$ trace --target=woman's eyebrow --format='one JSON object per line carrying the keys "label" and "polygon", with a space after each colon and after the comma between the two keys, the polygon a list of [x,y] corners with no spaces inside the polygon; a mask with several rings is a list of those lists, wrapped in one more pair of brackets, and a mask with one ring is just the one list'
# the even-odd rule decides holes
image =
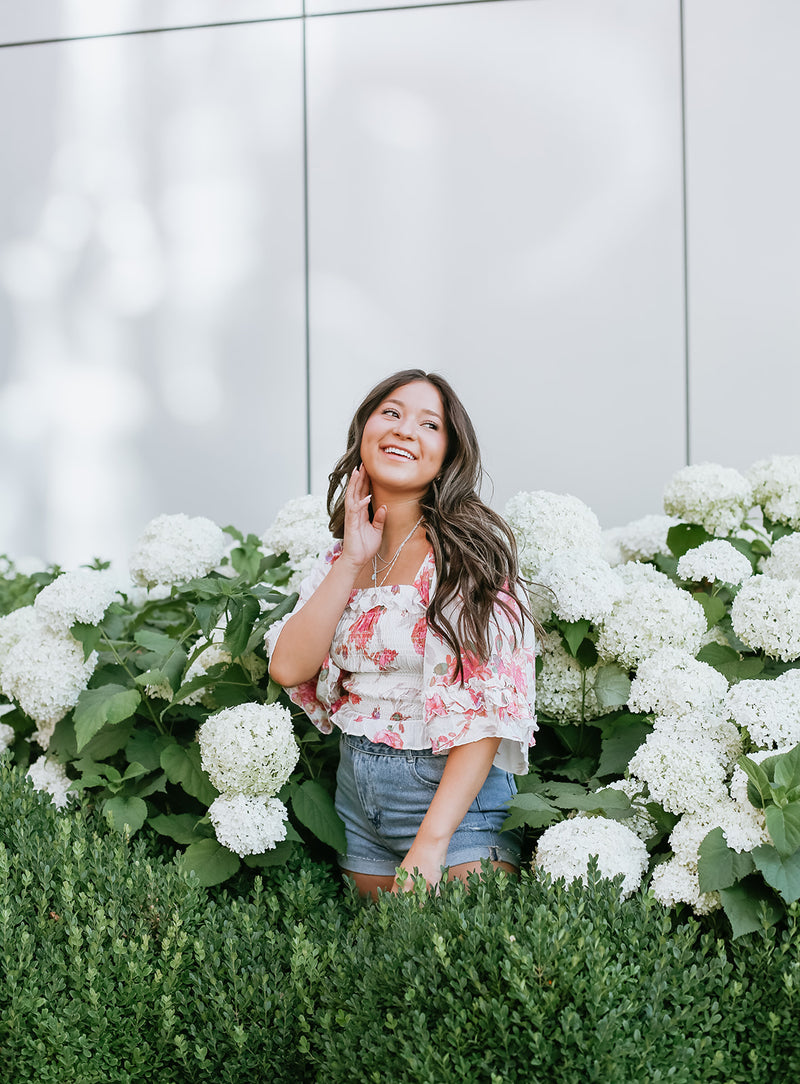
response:
{"label": "woman's eyebrow", "polygon": [[[389,398],[383,402],[390,403],[403,407],[407,405],[401,400],[393,398]],[[422,413],[430,414],[442,422],[441,416],[435,411],[423,408]]]}

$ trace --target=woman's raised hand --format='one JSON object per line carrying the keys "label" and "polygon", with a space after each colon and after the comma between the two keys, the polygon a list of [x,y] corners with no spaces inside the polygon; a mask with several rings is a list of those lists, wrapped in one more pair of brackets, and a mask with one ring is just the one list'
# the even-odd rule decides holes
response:
{"label": "woman's raised hand", "polygon": [[371,498],[369,477],[363,464],[351,473],[345,494],[344,510],[345,512],[343,546],[342,556],[347,558],[360,567],[367,563],[379,550],[387,513],[387,507],[383,505],[374,512],[372,522],[369,517],[369,505]]}

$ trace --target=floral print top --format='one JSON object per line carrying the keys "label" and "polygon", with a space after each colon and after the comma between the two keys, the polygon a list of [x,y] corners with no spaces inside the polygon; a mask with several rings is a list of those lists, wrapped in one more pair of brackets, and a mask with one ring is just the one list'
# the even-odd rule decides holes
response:
{"label": "floral print top", "polygon": [[[429,748],[437,753],[490,736],[502,738],[494,764],[519,776],[527,772],[529,746],[533,745],[535,729],[534,644],[530,626],[515,645],[514,627],[500,608],[495,611],[491,656],[484,664],[466,649],[463,653],[464,683],[457,676],[457,661],[445,641],[427,625],[426,612],[436,578],[433,554],[430,550],[411,585],[391,585],[354,590],[339,622],[328,655],[316,677],[286,691],[323,733],[329,733],[334,724],[346,733],[361,735],[396,748],[416,749]],[[341,552],[340,541],[320,558],[300,587],[295,614],[313,594]],[[267,653],[271,653],[289,615],[269,628],[266,639]],[[457,611],[446,614],[454,625]]]}

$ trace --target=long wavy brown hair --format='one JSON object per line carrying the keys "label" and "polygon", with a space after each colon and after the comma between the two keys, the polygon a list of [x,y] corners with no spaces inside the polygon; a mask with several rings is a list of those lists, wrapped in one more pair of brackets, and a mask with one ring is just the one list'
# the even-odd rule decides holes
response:
{"label": "long wavy brown hair", "polygon": [[[329,476],[327,503],[333,537],[344,537],[344,495],[348,476],[361,464],[360,449],[365,423],[382,402],[401,386],[423,380],[438,390],[444,409],[448,444],[442,468],[421,503],[427,536],[434,553],[437,575],[435,589],[427,610],[427,621],[444,639],[458,660],[457,672],[463,683],[462,651],[469,651],[485,663],[491,653],[490,623],[495,606],[501,607],[519,634],[528,620],[540,634],[541,629],[525,602],[525,585],[519,573],[516,542],[509,525],[480,499],[478,493],[484,473],[476,434],[466,410],[448,382],[442,376],[414,368],[395,373],[375,386],[358,407],[348,430],[347,448]],[[460,609],[455,628],[445,615],[445,609],[455,601]]]}

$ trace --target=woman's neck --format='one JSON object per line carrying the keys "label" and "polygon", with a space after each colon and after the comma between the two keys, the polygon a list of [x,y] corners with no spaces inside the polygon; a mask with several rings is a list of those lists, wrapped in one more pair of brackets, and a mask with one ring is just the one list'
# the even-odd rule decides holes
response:
{"label": "woman's neck", "polygon": [[420,502],[417,498],[407,499],[399,499],[386,495],[385,500],[380,499],[380,494],[373,493],[373,509],[385,504],[388,510],[384,528],[383,537],[379,552],[384,555],[394,553],[398,546],[402,544],[404,540],[410,541],[414,533],[414,529],[421,519],[423,515]]}

